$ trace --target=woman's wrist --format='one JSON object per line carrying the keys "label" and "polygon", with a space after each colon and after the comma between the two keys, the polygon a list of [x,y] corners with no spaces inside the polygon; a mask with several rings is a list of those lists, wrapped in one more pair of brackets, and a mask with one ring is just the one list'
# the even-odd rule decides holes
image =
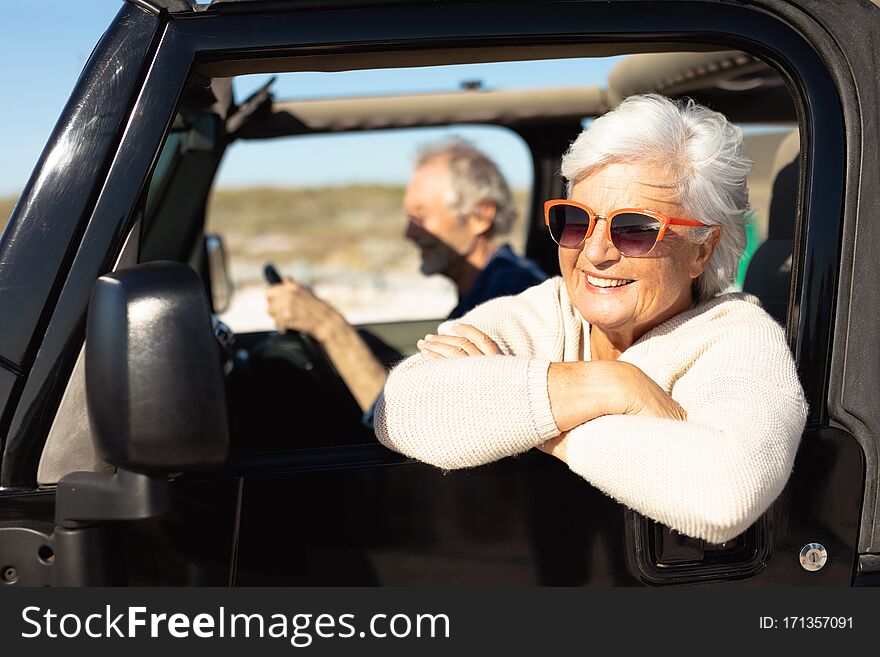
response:
{"label": "woman's wrist", "polygon": [[628,403],[626,390],[627,364],[617,361],[579,361],[573,362],[552,363],[548,371],[548,388],[553,416],[560,431],[566,431],[600,416],[625,412]]}
{"label": "woman's wrist", "polygon": [[553,456],[566,463],[567,463],[567,453],[568,441],[567,443],[568,432],[564,432],[553,438],[538,446],[538,449]]}
{"label": "woman's wrist", "polygon": [[642,372],[636,366],[624,361],[615,360],[613,361],[604,361],[607,367],[605,374],[608,387],[604,391],[603,401],[605,408],[605,415],[620,415],[630,413],[637,400],[638,395],[637,376]]}

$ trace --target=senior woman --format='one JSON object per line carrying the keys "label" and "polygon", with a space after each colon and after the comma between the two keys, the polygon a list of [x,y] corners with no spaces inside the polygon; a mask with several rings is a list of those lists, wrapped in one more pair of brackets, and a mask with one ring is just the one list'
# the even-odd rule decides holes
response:
{"label": "senior woman", "polygon": [[419,341],[420,352],[393,369],[377,406],[376,434],[383,445],[445,470],[477,466],[536,447],[565,461],[570,469],[616,500],[683,533],[717,543],[739,535],[763,513],[782,490],[791,470],[808,409],[782,329],[751,295],[728,291],[744,247],[750,160],[743,147],[741,130],[720,114],[690,101],[674,101],[654,94],[629,97],[582,132],[562,159],[562,173],[568,181],[568,198],[545,203],[545,219],[558,249],[561,275],[522,293],[490,301]]}

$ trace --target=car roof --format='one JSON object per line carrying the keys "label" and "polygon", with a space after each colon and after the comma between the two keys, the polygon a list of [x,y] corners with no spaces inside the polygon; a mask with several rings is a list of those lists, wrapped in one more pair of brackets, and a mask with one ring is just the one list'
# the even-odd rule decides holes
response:
{"label": "car roof", "polygon": [[573,121],[605,113],[631,94],[654,92],[674,97],[686,95],[726,114],[735,121],[794,121],[796,117],[787,89],[778,73],[759,59],[739,51],[726,50],[708,52],[643,53],[626,56],[612,69],[605,87],[585,86],[504,90],[483,89],[479,85],[453,92],[405,94],[308,99],[273,99],[270,112],[249,123],[239,136],[246,139],[270,138],[293,134],[403,128],[468,123],[491,124],[513,127],[534,123]]}
{"label": "car roof", "polygon": [[[208,11],[218,11],[242,9],[247,10],[252,9],[257,10],[270,6],[281,8],[301,6],[315,6],[313,0],[176,0],[134,0],[136,4],[150,6],[158,10],[164,10],[173,14],[181,14]],[[325,4],[338,6],[348,4],[354,6],[365,4],[359,0],[331,0]],[[423,0],[393,0],[393,4],[418,4]]]}

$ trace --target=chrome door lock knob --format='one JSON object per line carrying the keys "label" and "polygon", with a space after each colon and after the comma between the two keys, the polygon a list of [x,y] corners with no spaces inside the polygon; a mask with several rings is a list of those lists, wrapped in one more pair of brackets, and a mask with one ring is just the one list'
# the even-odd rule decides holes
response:
{"label": "chrome door lock knob", "polygon": [[799,556],[800,562],[803,568],[808,571],[818,571],[824,566],[827,560],[827,552],[823,545],[816,543],[808,543],[802,547]]}

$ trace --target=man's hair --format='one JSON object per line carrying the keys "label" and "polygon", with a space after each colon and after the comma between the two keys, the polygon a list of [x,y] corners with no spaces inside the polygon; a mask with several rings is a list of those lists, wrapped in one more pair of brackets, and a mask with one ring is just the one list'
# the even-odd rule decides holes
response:
{"label": "man's hair", "polygon": [[[629,96],[616,108],[592,122],[571,145],[562,160],[561,172],[568,182],[568,194],[576,183],[607,164],[618,163],[655,165],[668,173],[671,195],[680,202],[689,216],[704,223],[723,227],[720,240],[698,284],[700,301],[709,299],[730,286],[733,281],[746,245],[746,226],[750,220],[747,180],[753,164],[743,144],[742,130],[723,115],[698,104],[691,99],[674,100],[655,94]],[[702,243],[711,236],[711,228],[692,228],[686,232],[693,239]]]}
{"label": "man's hair", "polygon": [[495,216],[489,235],[501,235],[509,232],[517,216],[517,211],[509,186],[495,163],[468,141],[456,137],[421,148],[417,155],[416,169],[438,159],[447,159],[450,168],[451,192],[447,201],[449,206],[462,220],[477,211],[480,203],[487,202],[495,205]]}

